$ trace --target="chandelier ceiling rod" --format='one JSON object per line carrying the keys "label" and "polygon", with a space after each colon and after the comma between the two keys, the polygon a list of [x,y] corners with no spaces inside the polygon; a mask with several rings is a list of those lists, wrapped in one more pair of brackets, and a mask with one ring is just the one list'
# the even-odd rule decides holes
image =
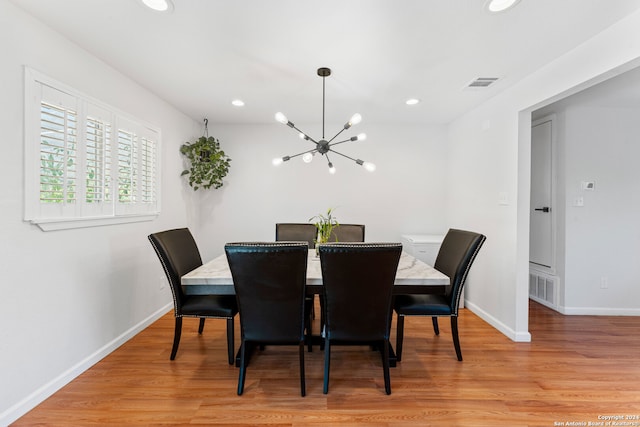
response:
{"label": "chandelier ceiling rod", "polygon": [[[322,108],[322,138],[324,141],[325,137],[325,84],[326,76],[330,74],[330,70],[327,68],[322,68],[318,69],[318,74],[322,76],[323,87]],[[322,70],[328,70],[327,74],[321,74],[321,69]],[[324,71],[322,71],[322,73],[324,73]]]}
{"label": "chandelier ceiling rod", "polygon": [[282,123],[299,132],[301,138],[310,141],[315,144],[314,148],[297,154],[274,159],[273,164],[278,165],[295,157],[302,156],[303,160],[307,163],[311,162],[316,153],[326,156],[330,173],[335,173],[335,168],[329,158],[328,154],[330,151],[336,154],[353,161],[357,164],[362,166],[368,171],[373,172],[376,168],[374,164],[359,159],[355,159],[342,153],[335,151],[332,147],[346,142],[366,139],[366,134],[360,134],[338,142],[332,142],[344,131],[348,129],[353,125],[359,123],[362,119],[361,115],[356,112],[351,118],[329,141],[325,140],[325,78],[331,75],[331,69],[324,67],[320,67],[317,71],[318,76],[322,77],[323,81],[322,108],[322,139],[318,142],[299,129],[293,123],[288,120],[284,114],[280,112],[276,113],[275,118],[278,122]]}

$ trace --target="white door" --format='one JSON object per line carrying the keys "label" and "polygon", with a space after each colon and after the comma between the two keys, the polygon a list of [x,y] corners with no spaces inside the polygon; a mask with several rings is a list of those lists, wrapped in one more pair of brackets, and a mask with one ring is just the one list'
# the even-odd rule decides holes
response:
{"label": "white door", "polygon": [[530,228],[530,262],[550,269],[554,269],[553,208],[552,204],[553,182],[553,144],[553,118],[549,117],[533,122],[532,126],[531,149],[531,199]]}

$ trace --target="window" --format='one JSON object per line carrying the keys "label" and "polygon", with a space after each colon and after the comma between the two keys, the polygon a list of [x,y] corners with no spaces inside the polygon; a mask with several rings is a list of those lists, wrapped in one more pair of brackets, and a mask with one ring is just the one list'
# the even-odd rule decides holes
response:
{"label": "window", "polygon": [[80,93],[33,70],[25,68],[25,219],[37,225],[44,231],[149,220],[159,215],[159,169],[160,131],[111,107]]}

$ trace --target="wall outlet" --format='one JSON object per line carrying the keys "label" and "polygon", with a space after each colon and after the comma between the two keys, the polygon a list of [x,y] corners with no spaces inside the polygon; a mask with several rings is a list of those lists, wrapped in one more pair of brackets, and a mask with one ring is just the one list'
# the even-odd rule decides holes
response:
{"label": "wall outlet", "polygon": [[163,274],[162,276],[159,276],[159,290],[164,290],[164,289],[166,285],[166,278]]}
{"label": "wall outlet", "polygon": [[600,288],[603,289],[608,289],[608,278],[606,277],[602,277],[601,279]]}

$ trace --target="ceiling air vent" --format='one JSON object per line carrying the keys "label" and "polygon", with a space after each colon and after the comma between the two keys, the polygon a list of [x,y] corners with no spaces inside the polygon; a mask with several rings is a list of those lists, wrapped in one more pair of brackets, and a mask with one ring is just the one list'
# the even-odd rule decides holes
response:
{"label": "ceiling air vent", "polygon": [[498,80],[498,78],[490,77],[479,77],[470,82],[466,87],[467,88],[474,89],[478,89],[485,88],[489,86]]}

